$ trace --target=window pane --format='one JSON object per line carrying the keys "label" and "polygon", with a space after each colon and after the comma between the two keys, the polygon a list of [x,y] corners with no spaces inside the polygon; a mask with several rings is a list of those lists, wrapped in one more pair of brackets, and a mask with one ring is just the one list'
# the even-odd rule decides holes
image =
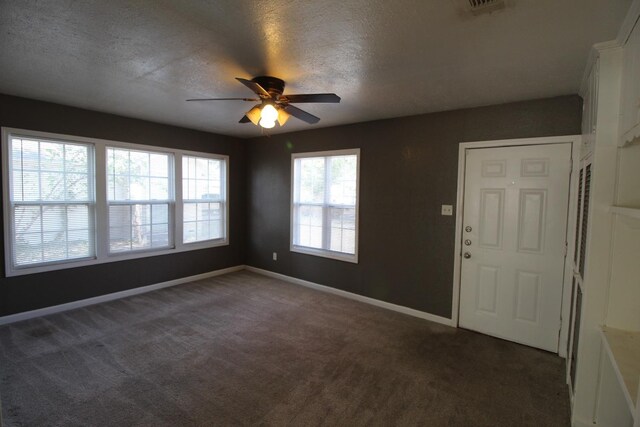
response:
{"label": "window pane", "polygon": [[42,229],[41,214],[42,206],[18,206],[14,208],[14,226],[15,232],[20,234],[25,233],[40,233]]}
{"label": "window pane", "polygon": [[302,205],[298,207],[296,217],[296,231],[297,240],[295,244],[303,246],[321,249],[323,247],[322,243],[323,237],[323,208],[316,206],[306,206]]}
{"label": "window pane", "polygon": [[89,200],[89,180],[86,174],[68,173],[66,176],[66,200],[81,201],[85,201]]}
{"label": "window pane", "polygon": [[109,242],[110,252],[120,252],[170,246],[169,223],[169,204],[132,204],[130,205],[110,205],[109,210]]}
{"label": "window pane", "polygon": [[348,205],[355,206],[356,198],[356,185],[357,163],[357,158],[354,154],[353,156],[337,156],[329,158],[330,164],[330,195],[329,200],[331,204]]}
{"label": "window pane", "polygon": [[223,226],[224,222],[224,205],[221,203],[195,203],[185,203],[184,208],[184,216],[183,237],[184,243],[223,238],[224,234]]}
{"label": "window pane", "polygon": [[131,246],[133,250],[138,250],[145,249],[151,247],[151,226],[148,225],[134,224],[132,228],[132,242]]}
{"label": "window pane", "polygon": [[150,200],[149,178],[140,176],[130,176],[130,198],[133,200]]}
{"label": "window pane", "polygon": [[[92,257],[93,249],[91,238],[93,232],[89,218],[92,212],[88,205],[46,205],[42,206],[21,206],[14,209],[13,216],[15,220],[16,229],[14,237],[15,262],[17,266],[30,264]],[[70,218],[76,218],[75,230],[69,231],[71,223]]]}
{"label": "window pane", "polygon": [[151,243],[153,247],[164,247],[168,246],[169,242],[169,231],[168,224],[153,224],[151,227]]}
{"label": "window pane", "polygon": [[194,200],[211,199],[220,200],[223,196],[221,192],[223,177],[223,160],[200,158],[188,156],[183,156],[183,198],[187,200]]}
{"label": "window pane", "polygon": [[300,177],[299,188],[299,203],[324,203],[325,179],[325,160],[324,156],[319,158],[304,158],[298,160],[299,164]]}
{"label": "window pane", "polygon": [[168,224],[169,220],[168,209],[168,205],[164,204],[158,205],[151,205],[152,224]]}
{"label": "window pane", "polygon": [[83,205],[71,205],[67,207],[66,213],[67,225],[67,230],[87,230],[90,228],[89,219],[89,214],[87,206]]}
{"label": "window pane", "polygon": [[158,154],[150,154],[150,176],[155,177],[167,177],[169,172],[168,171],[168,160],[166,155]]}
{"label": "window pane", "polygon": [[55,201],[61,201],[65,200],[65,174],[56,172],[40,172],[41,196],[42,200]]}
{"label": "window pane", "polygon": [[[14,262],[16,266],[52,262],[91,257],[94,253],[93,237],[93,188],[94,182],[91,151],[92,145],[58,141],[18,138],[10,139],[11,171],[10,176],[11,196],[11,218],[14,233],[12,237]],[[73,228],[76,232],[70,233]]]}
{"label": "window pane", "polygon": [[114,252],[131,249],[131,205],[118,205],[109,207],[109,229],[110,251]]}
{"label": "window pane", "polygon": [[78,172],[83,173],[87,171],[87,167],[89,163],[89,148],[85,146],[67,144],[65,147],[65,172]]}
{"label": "window pane", "polygon": [[170,155],[168,154],[146,152],[116,148],[107,148],[108,201],[124,201],[133,200],[137,201],[156,200],[170,200],[170,194],[169,187],[170,183],[169,170]]}
{"label": "window pane", "polygon": [[41,168],[43,170],[64,172],[64,145],[50,142],[42,142],[40,146],[41,154],[40,158]]}
{"label": "window pane", "polygon": [[62,231],[56,232],[47,232],[43,233],[43,261],[48,262],[58,261],[66,259],[66,232]]}
{"label": "window pane", "polygon": [[330,242],[329,250],[354,254],[355,252],[355,209],[332,208],[330,211],[330,225],[331,229]]}

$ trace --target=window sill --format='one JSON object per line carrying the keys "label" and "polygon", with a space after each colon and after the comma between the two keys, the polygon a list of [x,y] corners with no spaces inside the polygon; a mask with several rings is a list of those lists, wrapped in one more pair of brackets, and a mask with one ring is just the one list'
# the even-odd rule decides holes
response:
{"label": "window sill", "polygon": [[84,259],[77,261],[71,261],[67,262],[63,261],[53,262],[49,264],[40,264],[32,267],[28,266],[20,267],[7,266],[5,277],[12,277],[66,269],[83,267],[93,265],[108,263],[166,255],[230,245],[228,239],[218,239],[209,241],[188,243],[184,244],[179,247],[169,248],[163,248],[156,250],[143,250],[126,253],[120,253],[106,254],[102,256],[89,259]]}
{"label": "window sill", "polygon": [[358,258],[357,253],[353,255],[332,251],[310,248],[299,246],[293,245],[289,248],[291,252],[298,253],[326,258],[356,264],[358,264]]}

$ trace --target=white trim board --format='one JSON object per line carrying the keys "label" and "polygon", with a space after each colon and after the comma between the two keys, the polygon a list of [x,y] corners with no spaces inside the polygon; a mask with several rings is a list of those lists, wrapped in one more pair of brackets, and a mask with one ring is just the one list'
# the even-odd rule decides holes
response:
{"label": "white trim board", "polygon": [[176,279],[168,281],[112,293],[53,306],[43,308],[0,317],[0,325],[4,325],[30,319],[62,312],[128,297],[182,284],[243,270],[245,265],[239,265],[191,276]]}
{"label": "white trim board", "polygon": [[246,270],[251,272],[278,279],[291,283],[354,300],[401,313],[415,317],[449,326],[453,326],[453,320],[436,315],[402,306],[372,298],[323,285],[274,272],[250,266],[245,266]]}

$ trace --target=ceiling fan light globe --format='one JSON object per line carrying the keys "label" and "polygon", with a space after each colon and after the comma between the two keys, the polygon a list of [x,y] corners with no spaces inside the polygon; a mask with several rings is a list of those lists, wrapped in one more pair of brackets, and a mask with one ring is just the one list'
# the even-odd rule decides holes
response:
{"label": "ceiling fan light globe", "polygon": [[270,129],[274,127],[275,125],[275,120],[271,121],[267,120],[264,119],[266,118],[262,118],[259,123],[261,127],[268,129]]}
{"label": "ceiling fan light globe", "polygon": [[266,121],[269,122],[275,122],[275,121],[278,117],[278,112],[274,106],[270,104],[267,104],[262,107],[261,115],[261,119]]}

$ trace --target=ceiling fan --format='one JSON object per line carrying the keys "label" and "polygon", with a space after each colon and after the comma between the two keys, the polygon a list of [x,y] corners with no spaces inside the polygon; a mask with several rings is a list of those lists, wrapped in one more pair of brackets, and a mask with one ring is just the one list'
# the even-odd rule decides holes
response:
{"label": "ceiling fan", "polygon": [[261,102],[252,108],[240,119],[239,123],[246,123],[250,122],[268,129],[274,127],[277,121],[280,126],[284,126],[291,115],[309,124],[315,124],[321,119],[290,104],[299,103],[339,103],[341,98],[333,93],[305,94],[283,95],[285,81],[271,76],[260,76],[249,80],[241,78],[235,78],[254,92],[260,98],[218,98],[190,99],[186,101],[216,101],[237,100],[255,102]]}

